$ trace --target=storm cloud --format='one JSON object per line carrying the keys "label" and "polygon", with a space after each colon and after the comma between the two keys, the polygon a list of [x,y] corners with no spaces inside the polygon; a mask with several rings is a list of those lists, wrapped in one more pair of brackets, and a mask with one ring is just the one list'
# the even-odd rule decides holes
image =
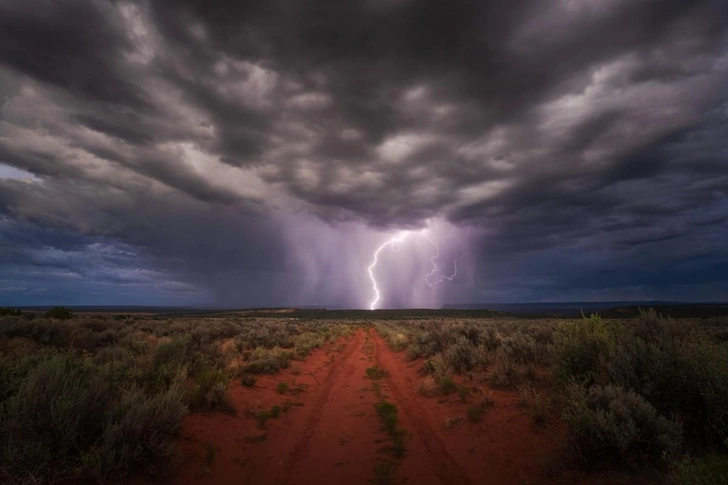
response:
{"label": "storm cloud", "polygon": [[728,4],[723,0],[599,0],[542,2],[397,0],[323,1],[51,1],[0,2],[0,304],[96,303],[367,306],[372,290],[366,271],[376,248],[399,230],[419,231],[435,221],[449,231],[441,263],[465,254],[458,279],[430,288],[424,283],[433,247],[412,246],[379,268],[390,306],[435,306],[446,303],[634,299],[727,300],[728,288]]}

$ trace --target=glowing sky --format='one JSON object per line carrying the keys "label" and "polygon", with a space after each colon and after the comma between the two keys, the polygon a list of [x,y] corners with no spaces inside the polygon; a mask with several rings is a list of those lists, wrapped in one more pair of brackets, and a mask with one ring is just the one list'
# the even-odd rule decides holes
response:
{"label": "glowing sky", "polygon": [[368,307],[373,297],[368,268],[378,247],[402,231],[422,231],[432,220],[452,235],[443,240],[442,264],[464,255],[458,278],[430,287],[426,280],[434,247],[423,238],[407,238],[398,252],[383,251],[376,269],[385,306],[436,306],[453,303],[636,299],[728,301],[728,3],[724,0],[445,1],[415,0],[206,1],[0,0],[0,305],[56,304],[313,305]]}

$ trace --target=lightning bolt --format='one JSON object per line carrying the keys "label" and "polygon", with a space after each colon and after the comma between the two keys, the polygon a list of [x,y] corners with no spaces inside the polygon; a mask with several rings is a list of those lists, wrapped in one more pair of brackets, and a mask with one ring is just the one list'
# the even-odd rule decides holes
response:
{"label": "lightning bolt", "polygon": [[396,244],[401,243],[408,234],[408,231],[402,231],[396,236],[382,244],[376,251],[374,255],[374,259],[372,263],[368,268],[369,275],[372,282],[373,288],[376,296],[370,305],[370,310],[374,310],[380,299],[380,293],[373,273],[373,269],[377,265],[379,253],[386,247],[391,245],[393,250],[396,250]]}
{"label": "lightning bolt", "polygon": [[[433,224],[428,220],[429,228],[423,229],[417,233],[425,237],[435,248],[435,254],[429,259],[433,269],[425,276],[425,281],[430,288],[440,283],[444,280],[452,281],[457,276],[458,268],[457,263],[466,256],[467,250],[454,260],[453,264],[454,270],[451,275],[441,275],[439,279],[435,281],[430,281],[430,277],[438,272],[438,267],[435,261],[440,255],[440,249],[439,244],[435,241],[450,237],[453,231],[449,231],[446,235],[438,237],[428,235],[427,233],[437,229],[437,224]],[[370,310],[374,310],[379,302],[381,298],[380,292],[373,271],[377,264],[379,255],[383,250],[390,245],[393,251],[398,251],[398,244],[402,242],[410,233],[410,231],[402,231],[384,243],[375,251],[373,262],[369,265],[368,270],[375,296],[370,305]],[[470,227],[465,240],[467,242],[470,235]],[[418,238],[416,243],[420,244],[420,239]]]}
{"label": "lightning bolt", "polygon": [[[439,270],[435,262],[435,260],[439,257],[440,253],[439,245],[429,236],[425,236],[428,241],[434,246],[436,250],[436,254],[431,257],[430,260],[433,268],[432,271],[425,276],[425,280],[430,288],[446,279],[451,282],[457,274],[457,262],[465,256],[465,252],[453,261],[454,267],[454,271],[451,276],[442,275],[438,281],[430,282],[429,278]],[[442,239],[451,235],[449,234],[439,239]]]}

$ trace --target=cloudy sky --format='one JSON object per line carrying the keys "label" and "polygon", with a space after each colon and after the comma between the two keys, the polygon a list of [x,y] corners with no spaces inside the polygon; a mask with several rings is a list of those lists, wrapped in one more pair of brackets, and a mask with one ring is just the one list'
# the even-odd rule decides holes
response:
{"label": "cloudy sky", "polygon": [[427,306],[471,302],[647,300],[727,301],[728,289],[728,3],[724,0],[586,0],[462,1],[401,0],[221,1],[0,0],[0,305],[65,304],[223,305],[228,306],[315,305],[367,307],[374,294],[367,270],[379,245],[409,230],[403,243],[385,246],[373,271],[382,297],[381,306]]}

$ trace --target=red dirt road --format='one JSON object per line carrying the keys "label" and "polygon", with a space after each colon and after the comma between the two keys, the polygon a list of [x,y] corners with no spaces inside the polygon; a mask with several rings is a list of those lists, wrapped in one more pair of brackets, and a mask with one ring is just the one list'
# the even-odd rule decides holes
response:
{"label": "red dirt road", "polygon": [[[544,477],[543,469],[550,458],[558,456],[556,447],[564,430],[556,423],[537,428],[518,406],[516,391],[493,391],[494,404],[479,423],[465,422],[449,431],[444,428],[445,420],[454,416],[464,416],[468,406],[455,395],[446,398],[421,396],[417,391],[421,362],[407,362],[404,355],[394,353],[375,331],[358,330],[353,336],[315,351],[306,360],[275,376],[260,377],[254,388],[244,388],[237,381],[228,390],[238,410],[236,417],[218,413],[191,415],[185,419],[180,435],[181,464],[169,483],[206,484],[279,484],[283,485],[399,483],[404,484],[518,484],[557,483]],[[394,403],[399,409],[399,426],[412,434],[403,458],[394,458],[387,448],[391,443],[372,407],[382,398]],[[282,404],[286,399],[297,403],[278,418],[269,420],[261,429],[253,415],[260,410]],[[366,377],[366,369],[376,364],[386,370],[389,376],[377,382]],[[279,381],[287,381],[291,389],[284,396],[275,391]],[[395,464],[388,473],[387,463]],[[380,397],[373,389],[380,386]]]}

